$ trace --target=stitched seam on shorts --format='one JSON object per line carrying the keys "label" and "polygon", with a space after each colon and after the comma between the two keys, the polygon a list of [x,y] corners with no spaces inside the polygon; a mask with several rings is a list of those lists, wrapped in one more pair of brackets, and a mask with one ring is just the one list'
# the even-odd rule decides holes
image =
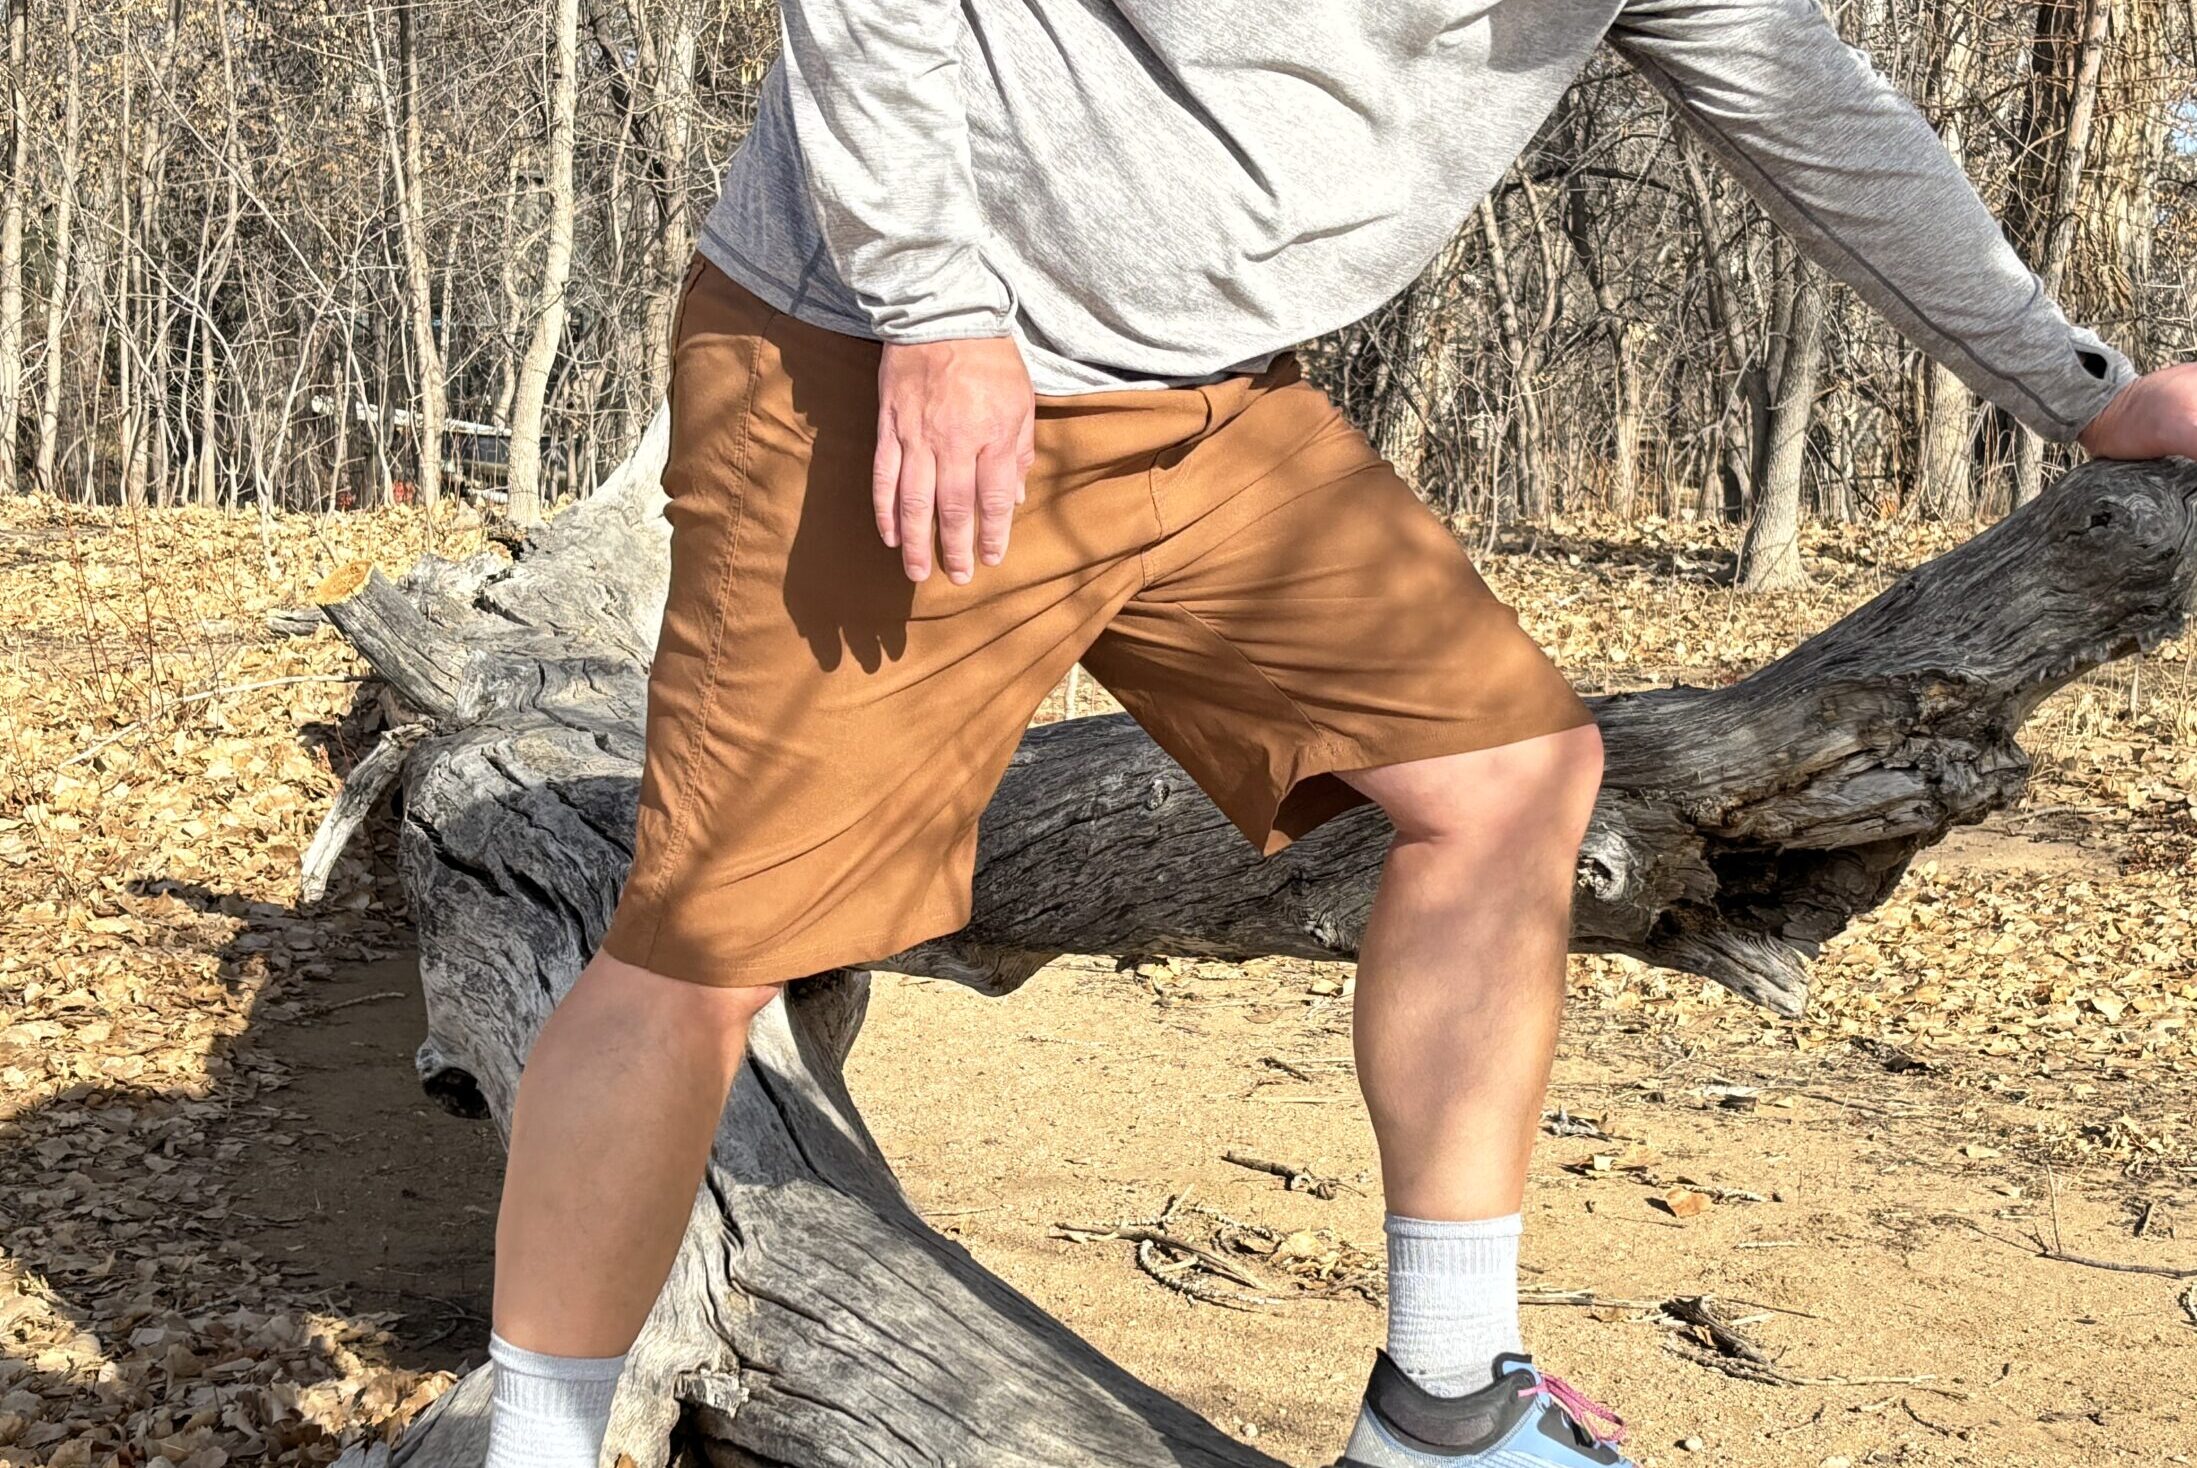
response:
{"label": "stitched seam on shorts", "polygon": [[[935,909],[914,908],[902,922],[861,936],[767,952],[760,958],[732,964],[725,971],[736,978],[767,970],[786,968],[801,970],[776,980],[748,980],[752,983],[786,983],[841,968],[859,968],[916,946],[948,937],[967,925],[969,919],[964,916],[950,927],[933,931],[930,936],[909,940],[901,935],[915,929],[933,929],[937,923],[952,920],[960,910],[954,905],[943,905]],[[826,955],[859,948],[881,950],[870,956],[812,968]]]}
{"label": "stitched seam on shorts", "polygon": [[[689,772],[710,719],[729,612],[726,593],[735,563],[740,534],[746,520],[748,455],[757,394],[764,332],[781,313],[775,310],[749,338],[748,384],[741,406],[740,436],[734,451],[728,480],[739,495],[720,555],[722,564],[712,579],[712,609],[715,616],[694,718],[674,767],[674,773]],[[665,887],[675,858],[684,848],[692,822],[690,816],[691,784],[682,780],[664,849],[657,861],[650,899],[657,912],[649,937],[648,949],[652,955],[662,923]]]}
{"label": "stitched seam on shorts", "polygon": [[1139,591],[1147,589],[1152,581],[1150,558],[1154,546],[1166,538],[1168,531],[1160,501],[1157,480],[1160,460],[1167,450],[1161,449],[1153,452],[1148,463],[1146,473],[1148,493],[1154,513],[1157,539],[1146,544],[1139,552]]}
{"label": "stitched seam on shorts", "polygon": [[[1293,466],[1297,457],[1337,433],[1356,433],[1355,428],[1338,415],[1338,423],[1318,430],[1296,444],[1265,471],[1227,494],[1230,501],[1252,492]],[[1269,506],[1237,528],[1239,534],[1295,503],[1296,499],[1331,486],[1340,480],[1329,480],[1308,486],[1289,500]],[[1376,450],[1374,459],[1351,471],[1352,475],[1377,467],[1386,467],[1392,475],[1397,471]],[[1147,547],[1144,564],[1146,588],[1151,585]],[[1159,513],[1156,484],[1154,490],[1155,514]]]}
{"label": "stitched seam on shorts", "polygon": [[670,323],[668,347],[674,364],[680,338],[683,334],[682,324],[688,301],[701,279],[708,264],[707,258],[697,253],[689,264],[670,315]]}
{"label": "stitched seam on shorts", "polygon": [[1295,699],[1274,682],[1269,674],[1207,620],[1187,606],[1175,602],[1173,609],[1203,630],[1253,673],[1305,726],[1323,747],[1333,737],[1315,722]]}

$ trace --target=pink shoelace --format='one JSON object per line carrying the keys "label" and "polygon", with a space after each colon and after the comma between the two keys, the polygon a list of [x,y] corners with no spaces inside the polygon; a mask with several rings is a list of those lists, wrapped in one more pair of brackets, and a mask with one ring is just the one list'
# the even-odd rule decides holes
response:
{"label": "pink shoelace", "polygon": [[[1601,1445],[1620,1445],[1626,1437],[1627,1429],[1621,1417],[1610,1409],[1597,1402],[1560,1377],[1543,1373],[1537,1383],[1522,1388],[1519,1393],[1522,1398],[1545,1392]],[[1611,1431],[1605,1436],[1590,1424],[1590,1419],[1597,1419],[1610,1425]]]}

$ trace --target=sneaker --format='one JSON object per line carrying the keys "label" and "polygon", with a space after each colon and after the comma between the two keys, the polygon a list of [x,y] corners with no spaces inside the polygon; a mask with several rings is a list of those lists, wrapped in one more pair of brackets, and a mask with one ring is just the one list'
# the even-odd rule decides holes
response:
{"label": "sneaker", "polygon": [[[1417,1385],[1383,1352],[1378,1353],[1356,1426],[1337,1468],[1433,1468],[1437,1465],[1488,1468],[1635,1468],[1615,1447],[1625,1434],[1622,1421],[1559,1378],[1541,1373],[1527,1356],[1506,1354],[1496,1360],[1494,1384],[1460,1398],[1437,1397]],[[1611,1424],[1607,1437],[1585,1425],[1590,1418]]]}

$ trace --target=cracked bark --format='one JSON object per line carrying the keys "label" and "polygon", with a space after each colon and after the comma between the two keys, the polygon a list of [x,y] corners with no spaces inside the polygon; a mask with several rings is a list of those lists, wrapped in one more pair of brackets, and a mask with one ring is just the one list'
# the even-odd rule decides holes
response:
{"label": "cracked bark", "polygon": [[[1916,851],[2016,798],[2029,770],[2014,735],[2041,698],[2085,670],[2177,632],[2197,576],[2197,465],[2094,464],[1754,675],[1725,689],[1672,688],[1597,699],[1610,773],[1580,865],[1574,944],[1706,975],[1784,1014],[1800,1010],[1815,947],[1886,895]],[[684,1458],[717,1466],[990,1463],[1018,1468],[1272,1463],[1127,1374],[923,1224],[903,1198],[842,1079],[867,1001],[867,973],[846,969],[798,985],[760,1018],[672,1276],[634,1352],[613,1419],[611,1447],[645,1468]],[[637,455],[589,499],[528,535],[515,561],[423,562],[381,591],[361,573],[331,579],[328,611],[386,683],[397,723],[425,717],[432,729],[402,752],[402,871],[418,920],[428,1030],[417,1061],[426,1087],[453,1108],[506,1120],[530,1037],[599,941],[630,856],[649,650],[664,597],[660,419]],[[877,963],[1005,993],[1061,951],[1347,957],[1362,926],[1387,834],[1378,812],[1356,811],[1266,862],[1255,857],[1182,773],[1125,719],[1097,717],[1032,730],[983,821],[975,916],[963,931]],[[397,1444],[354,1451],[348,1466],[479,1464],[489,1381],[477,1372],[444,1396]]]}

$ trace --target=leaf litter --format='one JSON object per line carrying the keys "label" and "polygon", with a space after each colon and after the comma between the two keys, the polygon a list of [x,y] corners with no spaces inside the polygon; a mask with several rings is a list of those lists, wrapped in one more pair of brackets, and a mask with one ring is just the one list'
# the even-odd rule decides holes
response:
{"label": "leaf litter", "polygon": [[[293,1145],[305,1119],[284,1109],[285,1069],[247,1043],[250,1019],[301,1006],[336,968],[406,952],[411,938],[400,892],[354,852],[316,905],[297,904],[297,861],[357,749],[344,731],[364,667],[329,628],[282,636],[268,626],[335,565],[370,556],[394,572],[426,550],[461,558],[488,544],[477,517],[400,507],[340,517],[86,508],[29,496],[0,504],[0,778],[0,1182],[0,1465],[323,1464],[348,1442],[391,1437],[452,1379],[388,1364],[397,1316],[344,1310],[293,1266],[243,1245],[214,1151]],[[2197,845],[2197,650],[2187,638],[2087,677],[2046,702],[2023,736],[2037,763],[2025,805],[1994,823],[2055,856],[2006,866],[1922,860],[1890,901],[1826,947],[1805,1020],[1777,1021],[1703,981],[1612,957],[1574,960],[1575,1003],[1687,1053],[1761,1053],[1767,1066],[1844,1051],[2026,1103],[2034,1134],[1995,1142],[2059,1162],[2143,1176],[2197,1173],[2185,1070],[2197,1053],[2192,871]],[[1560,520],[1480,556],[1491,583],[1588,692],[1733,681],[1958,540],[1956,530],[1914,523],[1808,528],[1804,546],[1817,583],[1802,592],[1741,599],[1726,587],[1736,532],[1718,524]],[[1266,1299],[1379,1294],[1379,1253],[1324,1229],[1286,1231],[1185,1206],[1138,1224],[1188,1247],[1138,1240],[1148,1273]],[[1607,1117],[1550,1128],[1601,1147],[1589,1166],[1646,1189],[1654,1170],[1595,1139]],[[1295,991],[1315,1006],[1348,999],[1347,970],[1305,970]],[[1279,965],[1156,967],[1153,991]],[[1343,1077],[1325,1059],[1275,1057],[1284,1085]],[[1662,1192],[1715,1200],[1713,1184],[1656,1178]]]}

